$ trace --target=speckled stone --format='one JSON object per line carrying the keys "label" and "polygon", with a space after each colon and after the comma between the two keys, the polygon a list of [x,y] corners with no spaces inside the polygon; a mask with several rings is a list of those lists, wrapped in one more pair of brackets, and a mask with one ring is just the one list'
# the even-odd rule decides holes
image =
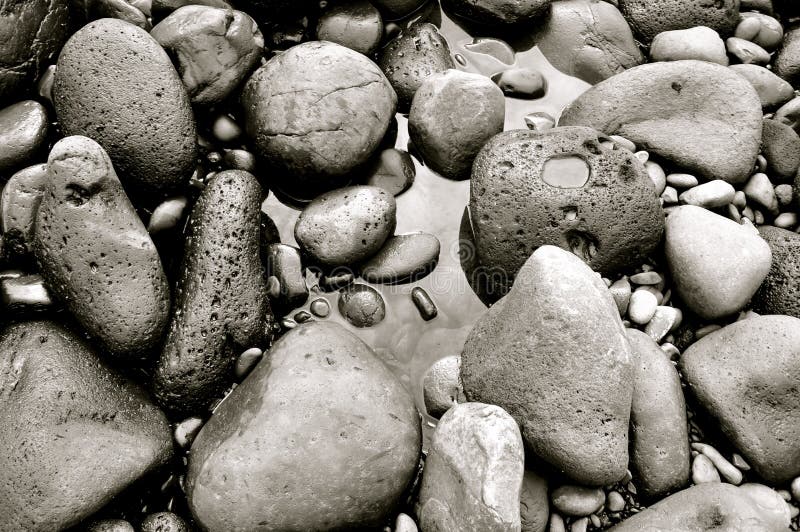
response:
{"label": "speckled stone", "polygon": [[760,314],[782,314],[800,318],[800,234],[768,225],[759,227],[759,233],[769,246],[772,253],[772,265],[769,272],[751,301],[753,310]]}
{"label": "speckled stone", "polygon": [[619,0],[619,7],[634,31],[645,43],[649,42],[658,34],[664,31],[685,29],[700,26],[707,26],[724,36],[732,34],[739,21],[739,0],[721,0],[714,2],[709,2],[705,0]]}
{"label": "speckled stone", "polygon": [[383,298],[378,291],[368,285],[359,283],[354,283],[345,288],[340,291],[338,302],[338,309],[340,313],[348,322],[357,327],[361,328],[374,326],[378,324],[385,318],[386,312],[386,306]]}
{"label": "speckled stone", "polygon": [[800,136],[789,126],[776,120],[765,120],[763,122],[762,149],[763,154],[767,161],[770,174],[786,179],[795,177],[800,164]]}

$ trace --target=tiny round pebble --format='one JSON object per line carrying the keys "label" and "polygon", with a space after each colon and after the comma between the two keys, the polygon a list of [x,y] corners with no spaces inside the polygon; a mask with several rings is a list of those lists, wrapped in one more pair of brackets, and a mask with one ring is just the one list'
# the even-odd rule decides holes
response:
{"label": "tiny round pebble", "polygon": [[230,143],[235,141],[241,137],[242,133],[242,129],[232,118],[224,114],[217,117],[212,126],[212,132],[215,138],[221,142],[226,143]]}
{"label": "tiny round pebble", "polygon": [[327,300],[323,298],[318,298],[313,301],[310,305],[309,309],[313,315],[318,317],[323,318],[327,317],[330,313],[330,306]]}
{"label": "tiny round pebble", "polygon": [[197,416],[193,416],[186,419],[176,425],[174,432],[174,438],[177,444],[182,448],[188,448],[201,429],[204,423],[203,419]]}
{"label": "tiny round pebble", "polygon": [[607,494],[606,503],[606,507],[609,511],[614,512],[620,512],[624,509],[626,505],[626,501],[618,491],[612,491]]}
{"label": "tiny round pebble", "polygon": [[400,513],[397,517],[395,524],[395,528],[394,532],[417,532],[418,528],[415,522],[411,517],[404,513]]}
{"label": "tiny round pebble", "polygon": [[628,310],[628,316],[632,322],[641,325],[648,323],[652,318],[655,313],[658,302],[656,297],[652,292],[645,290],[637,290],[632,294]]}
{"label": "tiny round pebble", "polygon": [[263,357],[263,351],[256,347],[245,350],[238,358],[235,367],[235,372],[236,378],[240,381],[246,377]]}
{"label": "tiny round pebble", "polygon": [[170,512],[159,512],[148,515],[143,521],[141,527],[141,532],[188,532],[189,529],[186,521],[174,513]]}
{"label": "tiny round pebble", "polygon": [[354,326],[360,328],[371,327],[381,322],[385,317],[386,311],[384,299],[375,289],[365,284],[355,283],[340,291],[338,303],[338,309],[342,316],[350,323]]}

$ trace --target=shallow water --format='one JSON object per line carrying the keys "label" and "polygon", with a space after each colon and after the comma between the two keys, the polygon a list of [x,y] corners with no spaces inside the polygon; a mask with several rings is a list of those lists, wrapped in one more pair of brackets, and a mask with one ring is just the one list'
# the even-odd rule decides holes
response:
{"label": "shallow water", "polygon": [[[307,310],[313,300],[321,296],[328,300],[332,310],[329,319],[341,323],[371,346],[396,373],[412,391],[420,411],[425,412],[422,393],[422,378],[426,369],[439,358],[460,353],[469,331],[480,316],[486,311],[486,307],[471,289],[460,262],[471,257],[459,255],[459,230],[463,213],[469,199],[469,181],[453,181],[440,177],[415,160],[416,178],[412,187],[397,198],[397,234],[419,231],[425,231],[438,237],[441,243],[440,261],[434,271],[423,279],[413,283],[391,286],[372,284],[385,298],[387,308],[386,319],[375,327],[359,329],[346,322],[337,312],[338,293],[312,293],[303,309]],[[473,44],[473,37],[488,37],[480,34],[471,35],[439,9],[435,2],[409,17],[407,23],[421,18],[436,23],[447,40],[459,69],[488,76],[516,66],[537,69],[547,79],[548,91],[543,98],[532,100],[506,98],[505,130],[525,128],[525,116],[531,113],[544,112],[557,118],[565,106],[590,86],[584,82],[560,72],[549,63],[538,49],[527,44],[517,44],[512,65],[488,55],[476,52]],[[292,230],[300,211],[282,203],[272,193],[262,207],[276,223],[283,243],[296,245]],[[425,289],[438,307],[438,316],[429,322],[423,321],[411,299],[410,292],[417,285]],[[397,148],[408,150],[407,119],[398,113]],[[461,255],[472,253],[472,247],[461,248]],[[496,49],[502,50],[502,43],[497,43]]]}

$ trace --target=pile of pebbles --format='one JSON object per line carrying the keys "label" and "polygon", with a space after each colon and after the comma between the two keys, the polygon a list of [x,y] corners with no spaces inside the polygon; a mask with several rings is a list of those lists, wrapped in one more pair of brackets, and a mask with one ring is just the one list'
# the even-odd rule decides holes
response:
{"label": "pile of pebbles", "polygon": [[122,532],[367,530],[555,532],[670,530],[800,531],[800,91],[800,9],[788,0],[348,0],[314,3],[276,0],[12,0],[0,6],[0,524],[0,530]]}

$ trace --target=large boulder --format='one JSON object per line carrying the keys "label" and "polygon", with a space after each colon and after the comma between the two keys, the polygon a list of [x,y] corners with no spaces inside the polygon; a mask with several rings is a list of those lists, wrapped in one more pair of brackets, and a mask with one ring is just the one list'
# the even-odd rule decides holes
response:
{"label": "large boulder", "polygon": [[632,392],[631,350],[613,298],[599,277],[578,257],[557,247],[543,246],[536,250],[520,271],[509,294],[491,308],[470,333],[462,354],[461,377],[468,400],[498,405],[510,413],[520,426],[524,440],[531,451],[580,484],[601,486],[616,482],[623,476],[628,464],[628,429]]}
{"label": "large boulder", "polygon": [[581,95],[564,110],[558,124],[590,126],[609,134],[618,134],[631,140],[638,146],[666,159],[681,168],[707,179],[720,179],[739,185],[751,175],[761,142],[762,116],[761,102],[755,90],[748,81],[729,68],[704,61],[685,60],[646,64],[629,69],[598,84]]}

